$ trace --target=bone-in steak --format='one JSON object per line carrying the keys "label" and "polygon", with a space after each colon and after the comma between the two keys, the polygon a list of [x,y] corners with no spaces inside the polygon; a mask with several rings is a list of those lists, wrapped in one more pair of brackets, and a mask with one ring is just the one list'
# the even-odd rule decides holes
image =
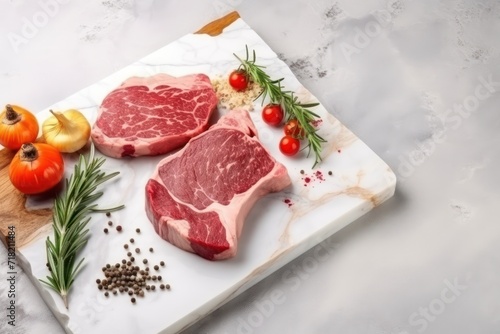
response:
{"label": "bone-in steak", "polygon": [[92,139],[96,146],[103,154],[113,157],[153,155],[163,154],[180,147],[189,141],[193,137],[207,129],[209,119],[217,104],[217,99],[209,78],[203,74],[188,75],[181,77],[174,77],[164,74],[158,74],[150,77],[133,77],[128,79],[119,87],[107,95],[102,103],[95,123],[92,130]]}
{"label": "bone-in steak", "polygon": [[234,110],[221,118],[218,123],[205,132],[190,140],[182,150],[161,160],[146,187],[146,212],[156,231],[161,237],[179,248],[195,253],[207,259],[218,260],[229,258],[236,254],[238,239],[241,233],[245,218],[256,201],[267,193],[280,191],[289,185],[291,181],[285,167],[274,159],[262,145],[256,136],[257,132],[248,112]]}

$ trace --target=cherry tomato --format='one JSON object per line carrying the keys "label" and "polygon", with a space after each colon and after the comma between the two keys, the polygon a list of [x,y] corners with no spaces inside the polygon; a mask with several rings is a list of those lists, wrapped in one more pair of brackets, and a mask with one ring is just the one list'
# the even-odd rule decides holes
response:
{"label": "cherry tomato", "polygon": [[300,142],[298,139],[288,135],[285,135],[281,140],[279,144],[279,148],[281,152],[285,155],[290,156],[297,154],[300,148]]}
{"label": "cherry tomato", "polygon": [[268,104],[263,108],[262,113],[262,117],[264,121],[265,122],[270,125],[275,126],[276,126],[280,125],[284,117],[284,113],[283,110],[280,105],[276,104]]}
{"label": "cherry tomato", "polygon": [[248,84],[249,80],[248,75],[245,71],[241,70],[235,70],[230,74],[229,79],[229,83],[231,87],[237,91],[241,91],[245,90],[248,86]]}
{"label": "cherry tomato", "polygon": [[291,119],[286,123],[284,127],[284,131],[285,135],[288,135],[296,138],[301,139],[305,137],[305,133],[303,129],[300,125],[297,119]]}
{"label": "cherry tomato", "polygon": [[9,177],[13,185],[20,191],[25,194],[36,194],[41,193],[50,189],[57,185],[63,177],[64,173],[64,163],[62,155],[56,148],[44,143],[24,143],[21,147],[12,160],[9,166]]}

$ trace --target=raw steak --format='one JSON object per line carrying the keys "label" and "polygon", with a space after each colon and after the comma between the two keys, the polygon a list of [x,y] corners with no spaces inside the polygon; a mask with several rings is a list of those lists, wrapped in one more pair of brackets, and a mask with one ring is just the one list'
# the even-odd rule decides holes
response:
{"label": "raw steak", "polygon": [[92,130],[92,139],[96,146],[103,154],[113,157],[157,155],[166,153],[182,146],[192,138],[207,129],[209,119],[217,104],[217,99],[209,78],[203,74],[188,75],[181,77],[174,77],[164,74],[158,74],[150,77],[132,77],[123,82],[121,86],[114,90],[105,97],[99,110],[98,116]]}
{"label": "raw steak", "polygon": [[190,140],[188,144],[180,151],[163,159],[159,164],[146,186],[146,212],[156,231],[161,237],[176,246],[210,260],[219,260],[232,257],[236,254],[238,239],[241,233],[245,218],[256,201],[267,193],[280,191],[291,183],[286,168],[272,157],[257,138],[257,131],[247,111],[232,110],[207,131]]}

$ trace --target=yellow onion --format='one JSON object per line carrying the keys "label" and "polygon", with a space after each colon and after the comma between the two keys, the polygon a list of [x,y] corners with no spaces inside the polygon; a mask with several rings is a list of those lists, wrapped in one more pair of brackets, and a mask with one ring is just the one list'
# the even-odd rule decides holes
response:
{"label": "yellow onion", "polygon": [[84,147],[88,141],[90,137],[91,128],[89,123],[83,114],[79,110],[71,109],[62,113],[49,110],[54,115],[45,120],[42,126],[42,133],[46,143],[53,146],[61,152],[68,153],[72,153]]}

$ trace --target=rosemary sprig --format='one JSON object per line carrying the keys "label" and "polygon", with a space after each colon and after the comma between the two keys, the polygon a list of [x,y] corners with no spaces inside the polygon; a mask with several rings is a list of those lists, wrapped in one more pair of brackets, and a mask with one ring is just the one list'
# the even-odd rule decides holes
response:
{"label": "rosemary sprig", "polygon": [[[54,242],[47,236],[46,245],[46,250],[50,273],[46,280],[40,280],[58,293],[62,297],[65,307],[68,308],[68,294],[76,276],[82,267],[84,257],[76,264],[78,251],[87,244],[89,228],[85,229],[91,218],[86,216],[91,212],[104,211],[97,208],[97,204],[91,204],[102,196],[103,192],[95,192],[99,185],[116,176],[119,172],[108,174],[101,172],[100,167],[105,163],[105,158],[94,158],[95,150],[92,144],[88,158],[81,155],[72,175],[66,180],[64,192],[55,199],[53,213]],[[117,207],[104,210],[110,212],[119,210],[125,207],[122,205]]]}
{"label": "rosemary sprig", "polygon": [[239,70],[244,71],[252,81],[258,84],[262,88],[262,92],[256,99],[262,96],[262,102],[268,96],[271,103],[280,104],[285,113],[287,120],[296,119],[305,133],[305,137],[308,142],[308,157],[312,149],[315,155],[315,160],[313,168],[322,160],[321,155],[321,144],[327,141],[317,134],[316,130],[313,125],[314,118],[321,118],[309,109],[320,104],[318,103],[302,104],[298,102],[297,97],[293,95],[293,92],[287,91],[283,91],[281,83],[283,78],[272,80],[268,74],[263,69],[266,67],[256,64],[256,54],[254,49],[250,60],[248,46],[246,46],[246,58],[243,60],[235,54],[234,55],[240,62]]}

